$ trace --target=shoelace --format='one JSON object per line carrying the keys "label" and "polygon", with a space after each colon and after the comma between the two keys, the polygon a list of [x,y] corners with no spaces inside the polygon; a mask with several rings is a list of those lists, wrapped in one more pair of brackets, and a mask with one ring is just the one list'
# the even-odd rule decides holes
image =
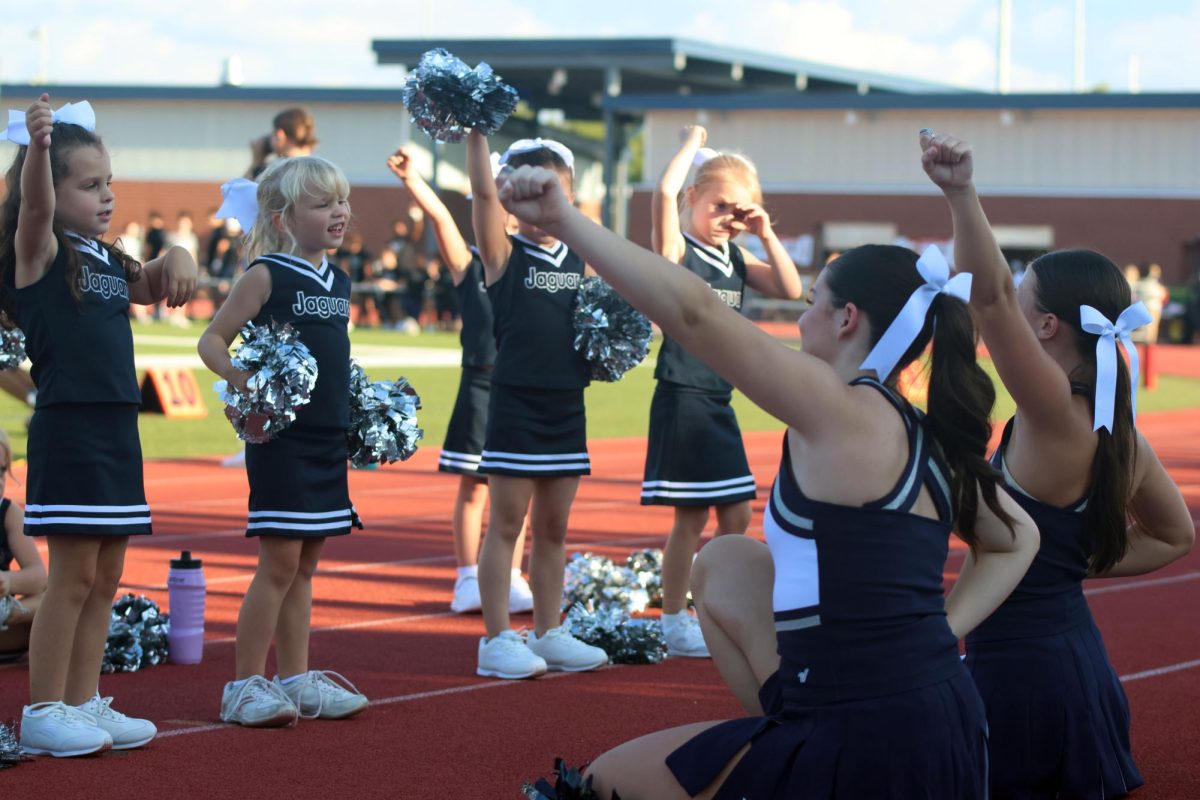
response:
{"label": "shoelace", "polygon": [[97,696],[93,698],[85,713],[98,719],[109,719],[115,721],[124,721],[128,718],[122,713],[110,707],[114,697],[107,697],[101,698]]}
{"label": "shoelace", "polygon": [[[320,716],[326,695],[338,692],[347,692],[347,687],[355,694],[360,694],[356,687],[344,676],[332,670],[309,670],[300,681],[300,692],[311,685],[318,693],[318,701],[316,714],[310,715],[304,715],[301,711],[301,716],[306,719],[314,719]],[[340,685],[329,676],[334,676],[345,684],[345,687]]]}
{"label": "shoelace", "polygon": [[239,706],[247,694],[251,700],[269,699],[284,700],[291,705],[292,701],[280,687],[260,676],[255,676],[240,687],[234,706]]}
{"label": "shoelace", "polygon": [[78,708],[60,702],[53,705],[49,712],[49,716],[54,717],[67,724],[72,726],[85,725],[94,728],[97,724],[97,720],[93,715]]}

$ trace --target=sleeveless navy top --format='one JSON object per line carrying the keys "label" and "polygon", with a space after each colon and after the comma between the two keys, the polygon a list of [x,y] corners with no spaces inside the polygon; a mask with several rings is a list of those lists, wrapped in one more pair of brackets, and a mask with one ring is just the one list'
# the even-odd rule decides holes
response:
{"label": "sleeveless navy top", "polygon": [[12,288],[16,322],[26,334],[26,351],[32,363],[31,376],[38,389],[37,408],[74,403],[107,403],[140,404],[141,397],[135,371],[132,333],[129,320],[129,290],[124,270],[105,244],[68,232],[67,239],[81,260],[76,285],[78,300],[66,283],[66,273],[71,251],[62,245],[48,271],[36,282],[20,289]]}
{"label": "sleeveless navy top", "polygon": [[472,248],[473,257],[463,278],[455,288],[462,325],[460,336],[462,351],[461,366],[473,368],[492,368],[496,358],[496,345],[492,305],[488,297],[483,266],[476,250]]}
{"label": "sleeveless navy top", "polygon": [[[741,249],[732,243],[727,243],[721,248],[705,244],[685,233],[685,250],[681,265],[704,280],[729,307],[740,310],[742,306],[746,269]],[[732,392],[732,386],[698,358],[689,353],[673,340],[664,335],[655,370],[655,379],[693,388],[716,392]]]}
{"label": "sleeveless navy top", "polygon": [[318,269],[299,257],[281,253],[275,253],[257,258],[250,266],[263,265],[269,270],[272,288],[270,295],[252,322],[256,325],[267,325],[273,320],[279,324],[290,323],[298,332],[300,338],[318,362],[318,377],[309,403],[299,407],[294,425],[347,429],[349,425],[349,374],[350,345],[348,336],[350,279],[345,272],[333,266],[324,257]]}
{"label": "sleeveless navy top", "polygon": [[11,499],[4,498],[0,500],[0,571],[10,571],[12,562],[15,558],[7,539],[7,533],[3,528],[3,521],[11,505]]}
{"label": "sleeveless navy top", "polygon": [[1090,539],[1084,525],[1084,514],[1087,504],[1087,495],[1066,507],[1053,506],[1031,496],[1016,483],[1004,462],[1004,452],[1011,436],[1014,421],[1011,417],[1004,430],[1000,445],[992,456],[992,464],[1000,471],[1012,497],[1036,523],[1041,535],[1041,543],[1035,559],[1017,587],[997,610],[966,637],[967,643],[1053,635],[1069,630],[1092,619],[1081,585],[1088,574]]}
{"label": "sleeveless navy top", "polygon": [[499,280],[487,288],[494,314],[497,353],[492,379],[496,384],[558,390],[582,389],[591,381],[588,363],[574,348],[575,333],[572,321],[572,313],[578,288],[584,272],[584,261],[561,241],[552,249],[545,248],[515,233],[511,238],[512,250],[506,270]]}
{"label": "sleeveless navy top", "polygon": [[[945,620],[943,571],[953,519],[945,467],[920,412],[873,379],[859,378],[852,383],[870,385],[885,395],[901,415],[908,431],[909,459],[898,483],[885,497],[857,508],[813,500],[803,494],[792,470],[786,433],[781,464],[764,517],[765,537],[775,565],[774,614],[780,665],[778,675],[785,709],[862,699],[928,686],[950,678],[962,670],[956,639]],[[938,520],[910,513],[924,486],[928,488],[938,510]]]}

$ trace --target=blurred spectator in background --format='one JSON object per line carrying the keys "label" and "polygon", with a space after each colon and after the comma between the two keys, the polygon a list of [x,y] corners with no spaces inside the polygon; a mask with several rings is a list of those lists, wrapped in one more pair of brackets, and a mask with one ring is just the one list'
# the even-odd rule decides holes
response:
{"label": "blurred spectator in background", "polygon": [[350,276],[352,283],[351,301],[358,309],[355,325],[369,327],[376,319],[381,320],[379,289],[374,285],[376,280],[372,255],[365,249],[361,233],[353,230],[346,234],[342,247],[337,250],[334,257],[339,267]]}
{"label": "blurred spectator in background", "polygon": [[457,309],[457,296],[452,277],[449,271],[437,257],[429,261],[426,305],[427,313],[431,313],[432,322],[438,329],[448,331],[456,329]]}
{"label": "blurred spectator in background", "polygon": [[1144,303],[1150,314],[1152,320],[1145,328],[1147,342],[1153,343],[1158,341],[1159,331],[1163,310],[1169,296],[1167,289],[1161,282],[1162,270],[1158,264],[1149,264],[1145,276],[1136,283],[1137,299]]}
{"label": "blurred spectator in background", "polygon": [[148,225],[144,239],[143,256],[147,262],[160,256],[166,247],[166,236],[165,223],[161,213],[153,210],[149,212]]}
{"label": "blurred spectator in background", "polygon": [[273,158],[308,155],[312,154],[318,142],[315,130],[315,121],[306,108],[294,107],[282,111],[274,117],[272,132],[250,141],[251,163],[245,177],[255,181]]}

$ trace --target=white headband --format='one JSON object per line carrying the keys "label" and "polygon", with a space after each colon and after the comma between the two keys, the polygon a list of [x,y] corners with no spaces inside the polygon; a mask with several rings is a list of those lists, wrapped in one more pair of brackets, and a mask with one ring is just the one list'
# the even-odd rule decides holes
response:
{"label": "white headband", "polygon": [[757,169],[749,159],[739,153],[727,152],[721,152],[712,148],[704,147],[700,147],[697,151],[692,160],[693,167],[700,167],[705,163],[715,158],[723,156],[737,159],[743,162],[751,172],[757,175]]}
{"label": "white headband", "polygon": [[[52,122],[57,123],[65,123],[78,125],[89,131],[94,131],[96,126],[96,115],[90,103],[86,100],[76,103],[68,103],[52,113]],[[3,136],[16,145],[30,145],[30,138],[26,122],[26,112],[10,109],[8,123]]]}
{"label": "white headband", "polygon": [[574,168],[574,157],[572,151],[561,143],[555,140],[538,137],[533,139],[521,139],[513,142],[500,158],[499,166],[507,165],[511,157],[516,155],[535,151],[539,149],[547,149],[558,155],[572,172]]}
{"label": "white headband", "polygon": [[258,186],[256,182],[243,178],[234,178],[221,186],[223,203],[214,216],[221,219],[232,217],[237,219],[242,228],[244,234],[248,234],[255,223],[258,213],[257,190]]}
{"label": "white headband", "polygon": [[1115,408],[1117,361],[1117,338],[1122,342],[1130,359],[1131,405],[1132,415],[1136,420],[1136,398],[1139,375],[1139,362],[1137,350],[1129,336],[1131,332],[1151,322],[1152,318],[1143,302],[1134,303],[1121,312],[1114,324],[1093,306],[1080,305],[1081,328],[1086,332],[1097,335],[1096,357],[1097,369],[1094,408],[1094,429],[1107,428],[1111,434]]}
{"label": "white headband", "polygon": [[940,294],[948,294],[961,300],[965,303],[969,301],[973,275],[964,272],[950,276],[949,265],[938,246],[931,245],[925,249],[916,264],[917,270],[925,280],[924,284],[915,290],[861,365],[862,370],[875,370],[880,381],[886,381],[903,355],[924,327],[928,311],[935,297]]}

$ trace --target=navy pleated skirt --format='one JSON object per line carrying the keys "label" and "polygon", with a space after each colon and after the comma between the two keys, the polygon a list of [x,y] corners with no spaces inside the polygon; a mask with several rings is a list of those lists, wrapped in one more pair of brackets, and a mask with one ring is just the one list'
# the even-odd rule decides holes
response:
{"label": "navy pleated skirt", "polygon": [[345,429],[303,426],[292,424],[277,438],[265,444],[247,444],[246,449],[246,467],[250,490],[247,536],[276,536],[290,538],[319,538],[348,534],[353,526],[362,527],[351,503],[348,488],[348,455]]}

